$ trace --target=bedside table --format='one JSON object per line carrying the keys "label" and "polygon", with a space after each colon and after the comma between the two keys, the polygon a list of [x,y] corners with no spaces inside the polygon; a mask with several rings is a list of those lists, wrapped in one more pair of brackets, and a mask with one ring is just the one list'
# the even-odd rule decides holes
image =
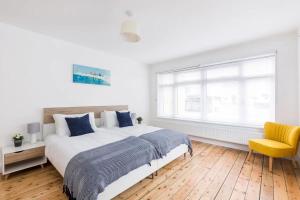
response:
{"label": "bedside table", "polygon": [[45,146],[44,142],[41,142],[41,141],[34,144],[26,143],[24,144],[20,147],[9,146],[5,147],[2,148],[2,175],[4,175],[6,180],[7,179],[9,174],[18,171],[39,165],[42,167],[47,161],[45,154]]}

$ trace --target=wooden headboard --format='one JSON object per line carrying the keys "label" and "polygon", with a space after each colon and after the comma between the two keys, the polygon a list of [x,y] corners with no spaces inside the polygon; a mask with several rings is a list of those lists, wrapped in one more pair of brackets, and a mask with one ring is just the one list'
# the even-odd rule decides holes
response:
{"label": "wooden headboard", "polygon": [[43,117],[43,123],[46,124],[50,124],[54,123],[53,114],[78,114],[90,112],[94,112],[95,116],[95,118],[100,118],[101,112],[106,111],[113,111],[128,110],[128,105],[114,105],[112,106],[94,106],[74,107],[58,107],[48,108],[44,108]]}

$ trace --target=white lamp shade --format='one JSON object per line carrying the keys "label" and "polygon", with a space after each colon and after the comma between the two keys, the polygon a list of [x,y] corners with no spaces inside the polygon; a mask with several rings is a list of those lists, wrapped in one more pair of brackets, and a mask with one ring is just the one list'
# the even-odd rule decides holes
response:
{"label": "white lamp shade", "polygon": [[137,26],[135,22],[136,21],[128,20],[127,20],[122,23],[121,31],[121,35],[123,36],[126,41],[131,42],[136,42],[140,41],[141,38],[140,37],[138,33]]}

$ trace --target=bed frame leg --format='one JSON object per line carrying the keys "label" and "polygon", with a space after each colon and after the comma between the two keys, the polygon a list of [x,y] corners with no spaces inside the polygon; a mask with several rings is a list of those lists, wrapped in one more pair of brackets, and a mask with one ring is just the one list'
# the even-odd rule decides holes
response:
{"label": "bed frame leg", "polygon": [[158,169],[155,173],[155,176],[158,176]]}
{"label": "bed frame leg", "polygon": [[151,174],[151,175],[146,178],[150,179],[154,179],[154,173]]}
{"label": "bed frame leg", "polygon": [[186,153],[184,153],[184,160],[186,157]]}

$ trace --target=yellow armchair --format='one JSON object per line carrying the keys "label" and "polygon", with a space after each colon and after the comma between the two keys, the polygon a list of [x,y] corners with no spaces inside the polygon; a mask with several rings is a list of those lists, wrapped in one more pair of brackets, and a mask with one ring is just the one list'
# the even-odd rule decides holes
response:
{"label": "yellow armchair", "polygon": [[249,145],[248,161],[253,151],[269,156],[269,171],[272,171],[273,158],[286,157],[292,157],[294,163],[296,166],[296,162],[294,158],[297,153],[300,131],[300,127],[296,126],[283,125],[278,123],[266,122],[264,126],[264,139],[252,139],[248,141]]}

